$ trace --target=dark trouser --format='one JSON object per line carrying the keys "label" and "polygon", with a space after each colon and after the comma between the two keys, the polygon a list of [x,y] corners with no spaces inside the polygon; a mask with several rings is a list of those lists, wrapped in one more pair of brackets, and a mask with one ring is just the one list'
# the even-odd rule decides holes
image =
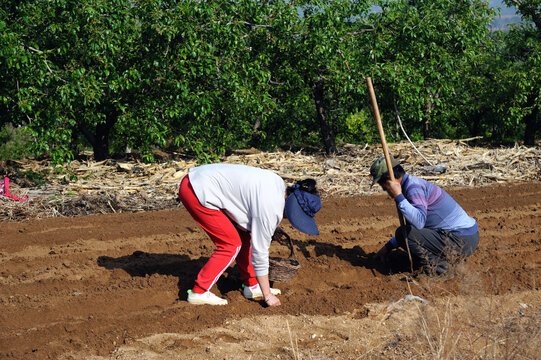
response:
{"label": "dark trouser", "polygon": [[406,225],[398,228],[394,234],[400,247],[407,251],[405,240],[407,238],[412,258],[414,265],[424,267],[439,274],[445,273],[449,268],[449,263],[457,262],[464,258],[473,254],[477,247],[479,242],[479,232],[466,236],[460,236],[453,232],[449,232],[439,229],[418,229],[410,225]]}

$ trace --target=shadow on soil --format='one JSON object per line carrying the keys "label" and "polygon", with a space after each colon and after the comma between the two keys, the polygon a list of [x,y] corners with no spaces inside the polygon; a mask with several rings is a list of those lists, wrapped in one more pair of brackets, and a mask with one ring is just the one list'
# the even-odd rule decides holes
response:
{"label": "shadow on soil", "polygon": [[[178,277],[178,294],[179,300],[186,300],[186,291],[192,288],[198,273],[208,260],[207,256],[196,259],[192,259],[186,255],[161,254],[136,251],[129,255],[118,257],[100,256],[97,260],[98,265],[109,270],[122,269],[133,277],[146,277],[156,274],[168,276]],[[375,271],[386,276],[395,273],[409,272],[410,268],[407,254],[399,250],[392,251],[390,258],[391,268],[382,265],[375,257],[375,253],[366,253],[361,247],[357,246],[350,248],[319,242],[312,240],[305,242],[293,240],[293,243],[308,263],[311,258],[323,256],[331,258],[336,257],[353,265],[370,269],[375,275]],[[236,265],[227,269],[215,285],[222,294],[239,289],[242,285]]]}
{"label": "shadow on soil", "polygon": [[[382,264],[376,257],[376,253],[372,252],[368,253],[363,250],[359,245],[352,248],[343,248],[342,246],[319,242],[312,240],[305,242],[293,240],[293,242],[307,260],[308,262],[311,257],[327,256],[328,257],[336,257],[341,260],[349,262],[352,265],[367,268],[373,272],[376,271],[384,275],[388,275],[398,273],[410,272],[410,265],[407,253],[399,249],[394,250],[389,256],[390,267]],[[313,251],[314,255],[312,255],[309,248],[313,247]]]}
{"label": "shadow on soil", "polygon": [[[179,300],[186,300],[187,296],[187,290],[192,288],[198,273],[208,260],[207,256],[195,260],[186,255],[160,254],[135,251],[134,253],[116,258],[107,256],[100,256],[97,260],[98,265],[109,270],[118,269],[122,269],[128,273],[131,277],[144,277],[151,276],[155,274],[169,276],[173,276],[178,278],[178,294]],[[221,293],[226,293],[240,288],[241,284],[236,267],[234,268],[229,268],[220,278],[216,285]]]}

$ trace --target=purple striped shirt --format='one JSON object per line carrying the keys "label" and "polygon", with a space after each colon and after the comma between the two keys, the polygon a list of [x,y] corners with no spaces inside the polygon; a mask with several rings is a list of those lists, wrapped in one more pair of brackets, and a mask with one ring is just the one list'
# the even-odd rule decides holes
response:
{"label": "purple striped shirt", "polygon": [[409,223],[417,228],[442,229],[450,232],[454,232],[458,235],[470,235],[475,234],[478,230],[478,226],[476,220],[469,216],[454,199],[439,187],[425,180],[411,175],[405,174],[401,182],[402,192],[395,200],[399,209]]}

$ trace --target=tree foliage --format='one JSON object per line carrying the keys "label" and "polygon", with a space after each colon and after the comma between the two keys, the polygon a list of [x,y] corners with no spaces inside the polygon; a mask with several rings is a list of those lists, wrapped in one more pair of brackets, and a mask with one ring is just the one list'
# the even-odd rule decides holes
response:
{"label": "tree foliage", "polygon": [[[539,33],[540,6],[536,0],[508,1],[515,4],[526,22],[506,32],[489,33],[488,26],[494,14],[482,0],[342,0],[238,1],[72,0],[5,0],[0,9],[0,125],[10,123],[28,128],[35,152],[49,154],[56,163],[72,160],[82,148],[92,147],[96,159],[103,159],[131,148],[142,153],[145,160],[152,161],[152,148],[172,148],[197,155],[201,161],[213,161],[230,149],[248,146],[268,148],[298,144],[323,146],[328,154],[335,153],[337,141],[370,141],[376,137],[367,96],[365,77],[372,76],[386,128],[392,129],[399,114],[413,139],[483,135],[497,141],[521,137],[531,145],[539,131],[540,74]],[[386,132],[399,139],[400,135],[394,130]]]}
{"label": "tree foliage", "polygon": [[517,124],[524,129],[523,140],[526,145],[534,145],[537,133],[541,130],[541,114],[540,110],[541,102],[541,3],[537,0],[505,0],[507,5],[516,7],[522,18],[523,22],[513,27],[505,34],[504,43],[498,54],[507,58],[501,61],[503,65],[497,69],[502,72],[502,77],[506,88],[510,90],[504,107],[502,107],[501,114],[504,119],[514,119]]}
{"label": "tree foliage", "polygon": [[465,71],[469,65],[475,65],[488,34],[488,25],[493,15],[486,2],[478,0],[442,1],[402,0],[389,2],[385,1],[380,3],[381,11],[369,15],[377,31],[372,33],[372,48],[370,55],[375,66],[371,70],[376,84],[384,95],[383,109],[387,109],[390,118],[399,114],[408,126],[414,139],[458,135],[450,133],[449,124],[450,117],[455,110],[452,105],[453,99],[458,95],[457,90],[468,75]]}

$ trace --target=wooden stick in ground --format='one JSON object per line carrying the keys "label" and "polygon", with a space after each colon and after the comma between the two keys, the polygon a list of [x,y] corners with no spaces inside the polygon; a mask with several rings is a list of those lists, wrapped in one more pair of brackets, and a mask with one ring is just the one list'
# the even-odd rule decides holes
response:
{"label": "wooden stick in ground", "polygon": [[[394,173],[392,170],[392,165],[384,132],[381,120],[378,106],[376,98],[371,79],[372,78],[368,77],[366,79],[372,104],[374,115],[377,125],[384,154],[385,159],[387,167],[391,181],[395,181]],[[404,224],[405,226],[405,221],[402,214],[399,209],[397,204],[396,204],[399,221],[402,229],[405,231]],[[408,242],[404,232],[404,237],[407,249],[410,262],[410,269],[413,273],[413,264]]]}

